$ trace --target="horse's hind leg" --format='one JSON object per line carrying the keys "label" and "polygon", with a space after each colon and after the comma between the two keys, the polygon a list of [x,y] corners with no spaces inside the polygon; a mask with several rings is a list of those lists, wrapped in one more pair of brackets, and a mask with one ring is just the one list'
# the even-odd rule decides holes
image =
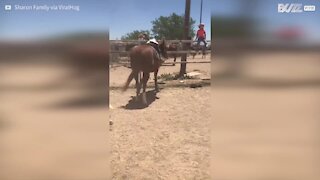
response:
{"label": "horse's hind leg", "polygon": [[154,71],[154,75],[155,87],[155,91],[158,92],[159,92],[159,89],[157,79],[158,69]]}
{"label": "horse's hind leg", "polygon": [[144,71],[143,76],[143,87],[142,100],[143,104],[147,105],[145,104],[147,104],[146,91],[147,82],[148,82],[150,75],[149,73],[145,73]]}
{"label": "horse's hind leg", "polygon": [[141,87],[141,83],[140,72],[135,72],[134,76],[136,83],[136,95],[135,100],[138,101],[138,98],[140,93]]}
{"label": "horse's hind leg", "polygon": [[203,46],[202,53],[202,59],[205,58],[206,58],[206,46]]}

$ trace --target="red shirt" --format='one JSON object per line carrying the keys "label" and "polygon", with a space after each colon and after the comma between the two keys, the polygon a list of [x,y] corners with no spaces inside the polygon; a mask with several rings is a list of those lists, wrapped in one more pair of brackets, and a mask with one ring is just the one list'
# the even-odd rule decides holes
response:
{"label": "red shirt", "polygon": [[204,29],[199,29],[197,32],[197,37],[204,38],[205,38],[206,33]]}

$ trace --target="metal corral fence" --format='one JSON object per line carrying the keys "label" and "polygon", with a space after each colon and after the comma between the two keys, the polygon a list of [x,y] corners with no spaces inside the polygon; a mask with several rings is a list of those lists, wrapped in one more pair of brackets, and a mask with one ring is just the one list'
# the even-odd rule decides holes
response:
{"label": "metal corral fence", "polygon": [[[142,44],[146,41],[132,40],[110,40],[111,44],[111,50],[110,48],[111,58],[111,62],[126,63],[128,63],[128,54],[130,49],[134,46],[140,44]],[[167,53],[170,55],[174,55],[175,57],[180,56],[183,54],[190,54],[195,55],[195,54],[200,51],[191,50],[193,49],[186,50],[182,50],[183,46],[183,44],[188,43],[189,43],[190,47],[196,47],[196,45],[197,41],[189,40],[166,40],[166,45],[170,45],[174,44],[176,46],[176,50],[172,51],[168,50]],[[210,54],[211,52],[211,40],[207,40],[206,54]],[[212,61],[196,61],[192,62],[189,61],[185,62],[175,62],[175,64],[188,63],[209,63]]]}

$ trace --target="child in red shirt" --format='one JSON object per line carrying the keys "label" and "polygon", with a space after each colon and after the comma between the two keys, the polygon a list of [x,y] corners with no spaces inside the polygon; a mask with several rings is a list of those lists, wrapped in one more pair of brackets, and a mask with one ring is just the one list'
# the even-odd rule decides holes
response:
{"label": "child in red shirt", "polygon": [[199,47],[200,43],[203,42],[206,48],[207,43],[206,42],[206,33],[204,29],[204,24],[202,23],[197,27],[199,27],[199,31],[198,29],[196,36],[197,42],[197,47]]}

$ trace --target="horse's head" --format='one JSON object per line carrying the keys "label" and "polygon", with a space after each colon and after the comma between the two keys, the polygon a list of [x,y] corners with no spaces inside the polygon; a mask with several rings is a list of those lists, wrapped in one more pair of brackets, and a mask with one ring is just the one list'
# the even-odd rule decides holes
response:
{"label": "horse's head", "polygon": [[161,53],[163,57],[168,58],[167,49],[167,48],[164,38],[161,42],[160,44],[159,42],[159,46],[160,52]]}

